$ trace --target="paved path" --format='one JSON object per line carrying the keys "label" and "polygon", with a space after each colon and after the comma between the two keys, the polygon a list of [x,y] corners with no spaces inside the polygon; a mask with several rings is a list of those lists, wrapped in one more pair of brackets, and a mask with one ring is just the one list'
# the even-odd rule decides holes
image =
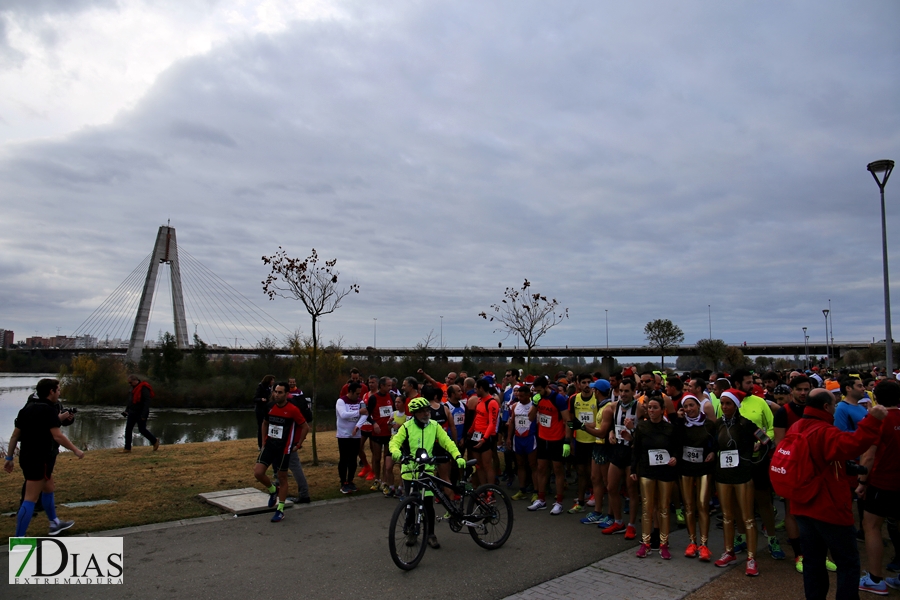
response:
{"label": "paved path", "polygon": [[[514,502],[514,528],[509,541],[500,549],[490,552],[477,547],[467,533],[453,534],[445,524],[437,524],[442,549],[428,550],[419,566],[411,572],[401,572],[390,559],[387,546],[388,523],[396,503],[373,495],[310,504],[289,509],[282,524],[269,523],[270,513],[241,517],[221,516],[93,534],[125,537],[124,586],[55,586],[52,591],[55,598],[209,599],[302,597],[314,599],[351,598],[446,598],[450,596],[500,599],[521,592],[520,598],[553,598],[598,596],[607,581],[619,598],[679,598],[725,571],[708,564],[700,565],[677,556],[667,563],[656,556],[640,561],[632,556],[636,545],[618,536],[602,536],[596,527],[581,525],[575,515],[550,516],[548,511],[527,513],[524,502]],[[50,591],[43,587],[6,586],[2,598],[44,598]],[[653,590],[656,596],[638,596],[632,589]],[[683,547],[683,532],[673,541],[675,550]]]}
{"label": "paved path", "polygon": [[[616,597],[625,600],[679,600],[734,568],[744,569],[746,554],[741,554],[737,565],[723,569],[715,567],[712,563],[703,563],[695,559],[686,559],[681,555],[688,542],[687,530],[680,530],[669,537],[673,558],[668,561],[661,560],[655,552],[645,559],[635,558],[636,546],[568,574],[543,583],[508,597],[504,600],[573,599],[594,599],[604,590],[613,590]],[[723,551],[722,531],[712,528],[710,546],[716,560]],[[760,548],[766,547],[760,542]]]}

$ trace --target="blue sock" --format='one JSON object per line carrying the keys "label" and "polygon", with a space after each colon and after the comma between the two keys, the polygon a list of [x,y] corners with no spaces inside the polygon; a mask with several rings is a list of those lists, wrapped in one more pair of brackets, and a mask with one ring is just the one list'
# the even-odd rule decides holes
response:
{"label": "blue sock", "polygon": [[49,493],[42,493],[41,498],[42,504],[46,515],[51,522],[56,522],[57,517],[55,509],[54,495],[53,491]]}
{"label": "blue sock", "polygon": [[24,500],[17,514],[16,528],[15,537],[23,537],[26,533],[34,512],[35,503],[30,501]]}

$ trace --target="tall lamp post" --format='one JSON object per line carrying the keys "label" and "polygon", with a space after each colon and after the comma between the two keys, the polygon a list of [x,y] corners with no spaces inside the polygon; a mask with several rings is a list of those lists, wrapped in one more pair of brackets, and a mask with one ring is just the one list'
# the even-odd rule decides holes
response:
{"label": "tall lamp post", "polygon": [[806,365],[805,369],[808,370],[809,368],[809,360],[808,341],[809,337],[807,334],[807,330],[808,328],[804,326],[802,329],[804,334],[805,344],[805,351],[806,359],[805,363]]}
{"label": "tall lamp post", "polygon": [[377,318],[373,318],[373,348],[377,348]]}
{"label": "tall lamp post", "polygon": [[443,349],[442,328],[443,317],[444,316],[440,316],[440,345],[442,351]]}
{"label": "tall lamp post", "polygon": [[[893,372],[892,342],[890,308],[888,257],[886,231],[886,218],[884,196],[884,188],[894,167],[894,160],[878,160],[868,164],[867,168],[875,180],[880,190],[881,206],[882,239],[883,261],[884,296],[885,306],[885,347],[886,366],[890,376]],[[879,179],[879,174],[883,174],[883,178]]]}
{"label": "tall lamp post", "polygon": [[608,309],[605,309],[606,332],[606,342],[607,356],[609,352],[609,343],[608,322]]}
{"label": "tall lamp post", "polygon": [[828,341],[828,315],[830,311],[827,308],[822,310],[825,320],[825,331],[826,353],[826,367],[830,369],[831,363],[831,356],[830,347]]}
{"label": "tall lamp post", "polygon": [[712,305],[708,304],[708,312],[709,332],[709,337],[710,341],[712,339],[711,320],[711,306]]}

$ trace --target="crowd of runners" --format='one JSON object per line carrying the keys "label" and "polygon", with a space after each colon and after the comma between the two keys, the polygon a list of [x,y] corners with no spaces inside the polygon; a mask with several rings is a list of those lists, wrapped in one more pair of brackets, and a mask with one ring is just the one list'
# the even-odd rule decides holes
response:
{"label": "crowd of runners", "polygon": [[[430,419],[438,423],[466,457],[478,460],[473,484],[506,482],[513,500],[524,501],[528,511],[575,515],[583,524],[597,526],[603,535],[622,535],[639,543],[635,556],[643,558],[656,551],[663,560],[677,552],[668,544],[674,527],[686,526],[690,542],[676,553],[721,567],[738,563],[738,555],[746,553],[745,572],[749,577],[760,574],[755,555],[761,533],[768,553],[776,560],[787,559],[781,540],[786,540],[798,572],[805,570],[800,528],[803,522],[792,513],[789,501],[774,494],[769,467],[776,448],[794,424],[804,418],[808,398],[822,390],[833,405],[833,424],[843,432],[853,432],[875,404],[884,404],[894,416],[900,389],[895,378],[877,372],[770,372],[760,375],[741,368],[729,374],[695,371],[681,375],[627,368],[606,378],[599,373],[558,372],[553,376],[524,376],[512,368],[499,377],[490,372],[447,374],[441,382],[423,371],[403,379],[373,376],[366,379],[354,368],[336,404],[340,492],[350,494],[358,491],[355,479],[388,498],[404,496],[390,447],[391,438],[410,417],[409,403],[423,397],[430,407]],[[884,520],[895,550],[898,544],[897,521],[900,493],[900,422],[891,420],[881,441],[868,447],[841,469],[847,503],[856,502],[859,518],[854,524],[855,537],[867,541],[870,571],[860,581],[858,589],[886,595],[888,586],[900,587],[896,578],[882,577],[881,530]],[[308,428],[296,413],[286,434],[298,448]],[[716,559],[708,548],[712,522],[724,539],[724,553]],[[455,483],[460,471],[452,460],[439,466],[438,476]],[[837,570],[842,557],[822,554],[822,569]],[[279,445],[284,470],[292,447]],[[263,447],[260,462],[265,465],[274,463]],[[878,500],[873,502],[873,479],[878,481]],[[271,419],[264,424],[262,436],[273,429]],[[900,571],[895,557],[886,569]]]}

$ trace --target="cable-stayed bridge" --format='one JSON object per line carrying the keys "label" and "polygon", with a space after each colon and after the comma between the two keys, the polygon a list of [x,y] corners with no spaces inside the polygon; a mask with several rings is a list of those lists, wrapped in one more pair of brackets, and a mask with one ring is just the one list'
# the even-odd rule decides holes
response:
{"label": "cable-stayed bridge", "polygon": [[[161,308],[171,310],[171,320],[166,325],[171,325],[178,348],[185,350],[191,348],[193,333],[216,350],[222,348],[253,348],[262,345],[282,344],[291,331],[260,308],[177,244],[175,229],[168,224],[159,228],[153,250],[70,336],[72,340],[64,350],[126,352],[128,360],[138,362],[145,346],[153,346],[155,341],[146,339],[149,323],[159,321]],[[188,327],[189,323],[193,325],[192,333]]]}

